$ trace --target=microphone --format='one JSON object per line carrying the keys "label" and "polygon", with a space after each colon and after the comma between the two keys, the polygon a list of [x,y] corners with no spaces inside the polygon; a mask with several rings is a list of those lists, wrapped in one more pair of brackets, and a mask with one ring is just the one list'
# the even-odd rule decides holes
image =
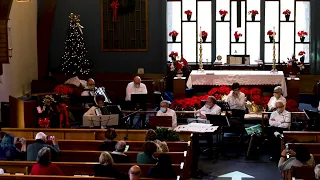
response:
{"label": "microphone", "polygon": [[[120,120],[125,119],[143,110],[141,109],[138,110],[133,112],[121,118],[122,119]],[[126,136],[124,138],[125,141],[128,140],[128,131],[129,129],[128,120],[126,120]]]}
{"label": "microphone", "polygon": [[274,136],[281,139],[282,141],[284,137],[282,133],[281,135],[280,133],[276,131],[275,133],[274,131]]}

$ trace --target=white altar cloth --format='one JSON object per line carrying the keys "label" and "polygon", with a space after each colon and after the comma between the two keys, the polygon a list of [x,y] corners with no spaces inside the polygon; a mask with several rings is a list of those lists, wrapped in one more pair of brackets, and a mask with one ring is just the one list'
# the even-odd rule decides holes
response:
{"label": "white altar cloth", "polygon": [[277,73],[272,73],[269,71],[239,71],[225,70],[221,71],[217,70],[206,70],[203,72],[197,70],[193,70],[190,75],[187,81],[187,87],[190,88],[194,85],[208,85],[221,86],[225,85],[229,86],[233,84],[231,83],[237,82],[241,85],[268,85],[272,86],[281,85],[284,97],[288,96],[287,95],[287,88],[285,78],[282,70]]}

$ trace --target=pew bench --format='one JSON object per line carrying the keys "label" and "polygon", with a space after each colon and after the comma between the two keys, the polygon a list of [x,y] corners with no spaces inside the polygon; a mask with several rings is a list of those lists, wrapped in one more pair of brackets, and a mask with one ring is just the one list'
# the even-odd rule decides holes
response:
{"label": "pew bench", "polygon": [[[86,180],[90,179],[97,180],[115,180],[115,178],[101,177],[97,177],[79,176],[46,176],[42,175],[37,176],[27,175],[0,175],[1,180],[63,180],[67,179],[74,180]],[[150,178],[139,178],[142,180],[154,180],[156,179]],[[178,177],[177,179],[179,179]]]}
{"label": "pew bench", "polygon": [[[95,163],[67,162],[55,162],[56,165],[61,169],[65,176],[84,175],[88,175],[92,176],[94,175],[93,171],[94,165],[98,164],[99,163]],[[37,162],[23,161],[0,161],[0,168],[4,169],[5,173],[13,174],[17,173],[21,173],[26,175],[30,173],[32,166]],[[115,167],[119,172],[127,174],[132,165],[136,165],[134,163],[131,163],[127,164],[114,164]],[[143,177],[147,177],[150,168],[155,166],[155,164],[139,164],[140,169],[141,168]],[[179,164],[172,164],[172,165],[176,172],[178,176],[181,175],[183,167]]]}
{"label": "pew bench", "polygon": [[[97,151],[100,144],[104,142],[105,141],[97,140],[58,140],[59,148],[62,150],[80,150],[93,151]],[[170,152],[182,152],[187,151],[190,146],[190,141],[186,142],[167,142],[168,147]],[[127,145],[129,145],[129,151],[143,151],[143,146],[145,142],[146,141],[126,141]],[[28,139],[27,141],[27,145],[34,143],[34,139]],[[48,142],[49,145],[53,142]]]}
{"label": "pew bench", "polygon": [[[60,162],[98,162],[99,160],[99,156],[101,155],[101,151],[84,151],[66,150],[61,150],[58,156],[59,163]],[[171,158],[173,164],[179,164],[186,161],[187,151],[183,152],[169,152],[165,153],[168,154]],[[130,159],[131,163],[136,163],[137,154],[141,152],[142,151],[129,151],[125,153]],[[157,157],[162,153],[155,153],[154,156]]]}
{"label": "pew bench", "polygon": [[315,178],[314,167],[309,167],[305,166],[303,167],[293,167],[289,170],[283,171],[283,180],[293,180],[293,178],[297,179],[308,180],[316,180]]}
{"label": "pew bench", "polygon": [[289,147],[289,148],[294,150],[297,146],[302,145],[306,147],[307,148],[308,148],[309,153],[314,154],[320,154],[320,143],[287,143]]}

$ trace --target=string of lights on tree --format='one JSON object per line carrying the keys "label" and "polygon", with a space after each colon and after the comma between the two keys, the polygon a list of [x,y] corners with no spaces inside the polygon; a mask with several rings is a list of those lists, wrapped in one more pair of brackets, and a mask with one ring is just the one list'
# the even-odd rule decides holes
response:
{"label": "string of lights on tree", "polygon": [[65,41],[65,51],[61,59],[62,63],[61,64],[61,71],[66,74],[73,75],[86,75],[90,73],[91,69],[90,61],[86,58],[86,55],[87,51],[85,47],[83,35],[83,30],[82,32],[83,27],[80,23],[80,16],[75,14],[71,13],[69,17],[70,18],[70,22],[67,37]]}

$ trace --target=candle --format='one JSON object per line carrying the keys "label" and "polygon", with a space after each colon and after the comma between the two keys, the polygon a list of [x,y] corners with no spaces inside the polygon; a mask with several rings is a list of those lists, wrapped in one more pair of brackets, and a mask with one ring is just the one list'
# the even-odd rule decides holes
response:
{"label": "candle", "polygon": [[273,27],[273,36],[274,38],[276,34],[275,30],[275,27]]}

